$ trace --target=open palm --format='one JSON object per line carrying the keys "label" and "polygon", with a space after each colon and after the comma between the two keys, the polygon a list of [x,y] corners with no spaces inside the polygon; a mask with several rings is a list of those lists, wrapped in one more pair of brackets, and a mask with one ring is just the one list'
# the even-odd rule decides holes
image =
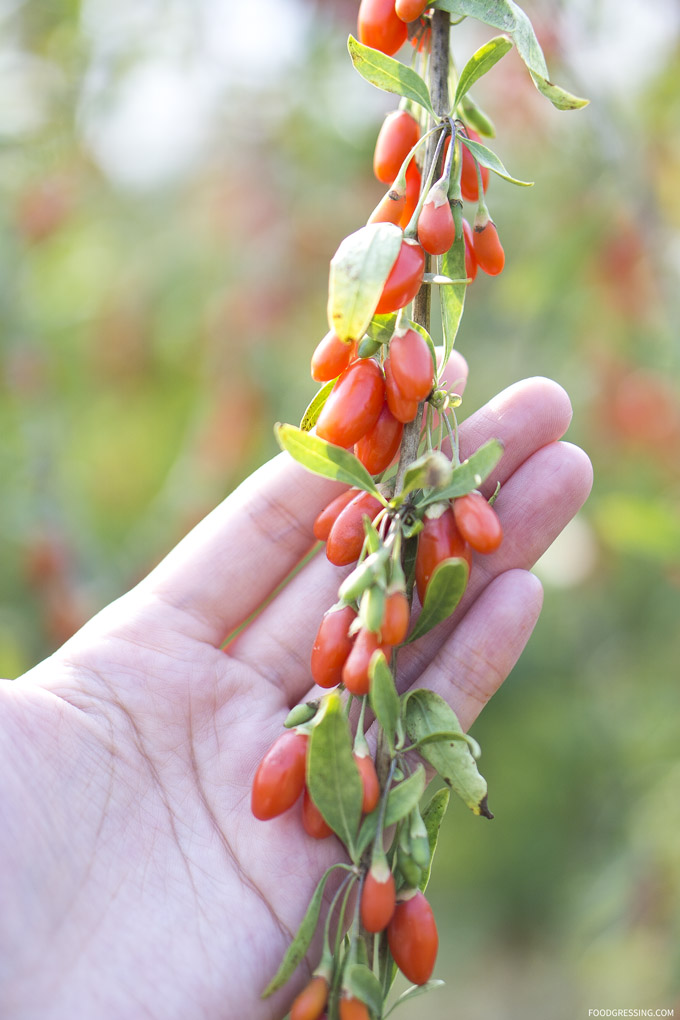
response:
{"label": "open palm", "polygon": [[[258,996],[276,968],[323,869],[343,854],[335,838],[316,842],[303,833],[297,808],[266,824],[250,815],[249,790],[257,763],[279,733],[288,710],[310,693],[309,652],[322,614],[333,602],[342,573],[320,554],[307,563],[222,652],[223,640],[265,602],[312,546],[312,520],[340,487],[306,473],[283,454],[259,470],[189,535],[139,586],[95,617],[57,653],[16,682],[0,682],[0,1016],[24,1020],[60,1018],[258,1018],[283,1016],[296,987],[294,982],[265,1003]],[[476,558],[467,595],[453,618],[400,655],[400,687],[423,683],[449,699],[466,729],[509,672],[528,638],[540,610],[541,586],[528,569],[582,504],[591,482],[589,462],[580,450],[559,441],[570,420],[569,400],[557,385],[537,378],[510,388],[465,423],[461,431],[463,456],[494,435],[507,445],[496,475],[504,485],[496,505],[506,534],[499,552]]]}

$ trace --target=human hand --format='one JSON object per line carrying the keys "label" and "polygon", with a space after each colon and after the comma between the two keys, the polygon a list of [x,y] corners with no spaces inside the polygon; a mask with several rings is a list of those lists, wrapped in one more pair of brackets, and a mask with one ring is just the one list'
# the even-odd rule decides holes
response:
{"label": "human hand", "polygon": [[[3,887],[0,920],[0,1016],[25,1020],[56,1020],[64,1017],[269,1018],[282,1016],[296,988],[294,982],[265,1003],[258,996],[276,969],[322,871],[343,853],[337,840],[312,841],[301,828],[298,807],[267,824],[252,818],[249,792],[257,764],[276,737],[290,708],[310,695],[309,653],[322,614],[335,599],[342,572],[317,555],[262,609],[312,546],[312,520],[340,488],[307,473],[282,454],[255,473],[188,536],[140,585],[99,614],[51,657],[14,683],[0,682],[0,873]],[[569,401],[560,386],[538,378],[509,388],[461,426],[462,456],[498,436],[507,448],[496,472],[503,484],[496,506],[506,535],[498,553],[474,561],[469,588],[454,617],[400,654],[400,687],[423,684],[449,700],[466,729],[508,674],[527,640],[540,611],[541,588],[529,569],[582,504],[591,486],[590,464],[581,450],[559,441],[570,421]],[[224,639],[259,609],[258,614],[222,652]]]}

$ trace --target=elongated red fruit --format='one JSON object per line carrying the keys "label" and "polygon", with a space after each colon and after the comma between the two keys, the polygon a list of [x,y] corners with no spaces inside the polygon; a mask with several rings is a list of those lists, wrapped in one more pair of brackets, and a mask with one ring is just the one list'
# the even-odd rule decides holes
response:
{"label": "elongated red fruit", "polygon": [[395,9],[398,17],[405,22],[409,23],[419,18],[429,5],[432,0],[396,0]]}
{"label": "elongated red fruit", "polygon": [[380,788],[375,765],[372,758],[368,754],[362,755],[355,753],[354,758],[360,773],[363,788],[362,809],[363,814],[369,813],[375,809],[380,799]]}
{"label": "elongated red fruit", "polygon": [[257,819],[266,820],[276,817],[292,807],[302,792],[305,784],[305,764],[308,738],[305,734],[290,730],[281,735],[274,743],[263,759],[258,768],[253,781],[251,800],[252,813]]}
{"label": "elongated red fruit", "polygon": [[489,220],[484,226],[474,228],[473,235],[474,254],[478,265],[484,272],[490,275],[497,275],[503,270],[505,261],[504,251],[499,238],[497,229],[493,221]]}
{"label": "elongated red fruit", "polygon": [[370,1014],[367,1006],[360,1000],[347,994],[343,993],[339,1005],[339,1012],[340,1020],[370,1020]]}
{"label": "elongated red fruit", "polygon": [[364,882],[360,907],[361,920],[366,930],[372,933],[383,931],[389,923],[394,913],[396,902],[395,881],[386,861],[373,865],[367,874]]}
{"label": "elongated red fruit", "polygon": [[422,180],[422,176],[414,158],[409,164],[406,171],[406,202],[400,219],[398,225],[405,229],[409,224],[419,200]]}
{"label": "elongated red fruit", "polygon": [[424,984],[430,979],[436,960],[438,949],[438,935],[435,921],[430,905],[422,892],[416,891],[407,898],[403,898],[398,902],[387,930],[389,948],[397,965],[407,979],[418,985]]}
{"label": "elongated red fruit", "polygon": [[339,684],[342,679],[342,670],[353,645],[353,639],[349,637],[349,629],[356,616],[355,610],[349,605],[340,609],[327,612],[323,617],[316,636],[311,655],[311,673],[314,680],[321,687],[330,688]]}
{"label": "elongated red fruit", "polygon": [[384,617],[380,632],[381,640],[391,646],[399,645],[407,635],[410,619],[410,609],[407,597],[403,591],[394,591],[386,596]]}
{"label": "elongated red fruit", "polygon": [[368,219],[368,223],[385,222],[389,222],[399,225],[406,206],[407,198],[407,193],[405,188],[401,190],[393,186],[383,197],[371,214]]}
{"label": "elongated red fruit", "polygon": [[290,1020],[319,1020],[325,1008],[328,999],[329,989],[328,981],[322,975],[316,975],[296,998],[291,1008]]}
{"label": "elongated red fruit", "polygon": [[302,814],[303,826],[308,835],[316,839],[323,839],[333,834],[333,830],[328,826],[319,810],[314,803],[307,787],[305,786],[303,798],[303,805]]}
{"label": "elongated red fruit", "polygon": [[414,117],[405,110],[397,110],[388,114],[379,132],[374,152],[373,167],[376,178],[383,183],[390,184],[396,179],[403,162],[420,137],[420,128]]}
{"label": "elongated red fruit", "polygon": [[448,198],[446,187],[438,183],[433,186],[425,200],[418,219],[418,239],[423,248],[432,255],[440,255],[448,251],[454,243],[456,231],[452,213]]}
{"label": "elongated red fruit", "polygon": [[376,424],[356,443],[354,453],[372,475],[380,474],[391,464],[399,448],[403,432],[403,424],[395,418],[386,402],[383,406]]}
{"label": "elongated red fruit", "polygon": [[425,252],[417,242],[406,239],[402,243],[400,251],[387,279],[376,308],[376,314],[383,314],[398,310],[408,304],[414,298],[422,283],[425,265]]}
{"label": "elongated red fruit", "polygon": [[477,272],[477,262],[474,250],[474,241],[472,229],[468,221],[463,217],[463,231],[465,247],[465,266],[466,276],[471,280],[475,279]]}
{"label": "elongated red fruit", "polygon": [[406,24],[397,16],[394,7],[394,0],[361,0],[358,17],[358,38],[361,43],[389,55],[396,53],[407,39],[408,31]]}
{"label": "elongated red fruit", "polygon": [[396,333],[390,342],[389,351],[391,370],[398,389],[407,400],[422,401],[428,396],[432,389],[433,383],[434,366],[429,346],[421,334],[415,330],[410,328],[402,333]]}
{"label": "elongated red fruit", "polygon": [[337,335],[331,329],[319,343],[313,353],[311,361],[311,374],[313,379],[320,382],[326,382],[335,378],[349,366],[353,343],[341,341]]}
{"label": "elongated red fruit", "polygon": [[[461,142],[462,156],[461,181],[461,192],[464,199],[475,203],[479,198],[479,192],[476,165],[476,161],[467,147]],[[480,167],[483,189],[486,193],[489,179],[489,170],[485,167]],[[468,127],[466,131],[468,137],[474,141],[481,142],[480,134]]]}
{"label": "elongated red fruit", "polygon": [[349,488],[346,492],[342,493],[330,502],[316,518],[313,527],[314,536],[321,541],[326,541],[330,532],[332,525],[335,521],[340,513],[357,494],[357,490]]}
{"label": "elongated red fruit", "polygon": [[372,656],[378,649],[382,650],[388,659],[391,652],[390,647],[380,641],[377,634],[362,628],[357,636],[352,649],[344,665],[342,675],[343,682],[348,691],[357,696],[362,696],[368,694],[370,686],[369,667]]}
{"label": "elongated red fruit", "polygon": [[492,553],[500,546],[503,536],[502,527],[494,509],[480,493],[472,492],[455,500],[453,504],[454,517],[460,533],[473,549],[484,554]]}
{"label": "elongated red fruit", "polygon": [[403,395],[394,378],[390,358],[388,357],[384,364],[386,399],[388,406],[393,416],[402,423],[407,423],[415,419],[418,409],[418,401],[408,399]]}
{"label": "elongated red fruit", "polygon": [[316,427],[317,435],[329,442],[345,448],[353,445],[374,426],[382,408],[385,397],[383,372],[373,359],[359,359],[351,364],[340,376],[329,396],[319,416]]}
{"label": "elongated red fruit", "polygon": [[436,568],[443,560],[455,557],[461,557],[471,566],[472,559],[470,549],[457,528],[452,510],[449,506],[438,518],[424,518],[424,527],[419,536],[416,558],[416,583],[419,599],[423,605],[428,584]]}
{"label": "elongated red fruit", "polygon": [[338,566],[349,565],[357,560],[361,551],[364,539],[363,516],[367,514],[372,521],[382,507],[381,503],[374,497],[368,493],[362,492],[357,495],[340,514],[332,526],[328,538],[326,548],[326,555],[330,562]]}

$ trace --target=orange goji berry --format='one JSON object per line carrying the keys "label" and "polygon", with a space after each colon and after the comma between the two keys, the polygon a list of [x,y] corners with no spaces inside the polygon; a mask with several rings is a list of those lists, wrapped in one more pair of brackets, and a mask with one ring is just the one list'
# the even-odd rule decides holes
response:
{"label": "orange goji berry", "polygon": [[359,359],[351,364],[339,377],[324,406],[317,421],[316,428],[317,435],[329,442],[342,447],[352,446],[368,431],[373,427],[381,411],[385,396],[383,373],[377,363],[372,359]]}
{"label": "orange goji berry", "polygon": [[466,276],[471,280],[475,279],[477,272],[477,262],[474,250],[474,241],[472,229],[468,221],[463,217],[463,230],[465,249],[465,268]]}
{"label": "orange goji berry", "polygon": [[352,351],[352,342],[342,341],[331,329],[319,343],[312,354],[311,363],[311,374],[313,379],[320,382],[326,382],[335,378],[348,367]]}
{"label": "orange goji berry", "polygon": [[394,913],[396,902],[395,879],[386,861],[382,861],[372,865],[365,878],[362,891],[360,910],[361,920],[366,930],[372,933],[383,931],[389,923]]}
{"label": "orange goji berry", "polygon": [[380,799],[380,788],[376,770],[373,760],[368,754],[362,755],[355,753],[354,759],[360,773],[363,788],[362,813],[369,813],[375,809]]}
{"label": "orange goji berry", "polygon": [[389,345],[389,355],[392,375],[399,391],[408,400],[419,402],[425,399],[432,390],[434,369],[434,365],[428,344],[419,332],[410,328],[402,332],[394,333]]}
{"label": "orange goji berry", "polygon": [[382,508],[382,504],[374,497],[368,493],[360,492],[340,513],[330,530],[326,546],[326,555],[330,562],[338,566],[348,565],[358,559],[364,539],[363,517],[365,513],[372,520]]}
{"label": "orange goji berry", "polygon": [[396,179],[403,162],[420,137],[420,129],[418,123],[412,115],[405,110],[397,110],[388,114],[380,129],[374,150],[373,167],[376,178],[383,183],[390,184]]}
{"label": "orange goji berry", "polygon": [[316,839],[323,839],[333,834],[333,830],[327,824],[320,811],[314,803],[307,787],[305,786],[303,797],[302,819],[304,828],[308,835]]}
{"label": "orange goji berry", "polygon": [[471,547],[478,552],[486,554],[493,552],[500,546],[503,535],[502,528],[498,516],[493,508],[480,493],[472,492],[455,500],[453,504],[453,512],[456,523],[461,534]]}
{"label": "orange goji berry", "polygon": [[408,304],[414,298],[422,283],[425,265],[425,252],[417,242],[406,238],[402,243],[400,251],[394,264],[388,276],[376,308],[376,313],[383,314],[398,310]]}
{"label": "orange goji berry", "polygon": [[291,730],[281,735],[274,743],[262,760],[256,772],[253,782],[251,798],[252,813],[260,820],[266,820],[276,817],[292,807],[302,792],[305,782],[305,772],[306,754],[308,739],[306,734]]}
{"label": "orange goji berry", "polygon": [[381,640],[391,646],[400,644],[404,639],[407,633],[410,620],[410,608],[406,595],[403,591],[397,590],[387,595],[385,602],[385,613],[380,632]]}
{"label": "orange goji berry", "polygon": [[386,400],[391,413],[400,422],[407,423],[415,419],[418,409],[418,401],[407,399],[396,384],[389,356],[384,364]]}
{"label": "orange goji berry", "polygon": [[391,56],[398,51],[406,40],[408,33],[407,25],[397,17],[394,8],[394,0],[361,0],[358,17],[358,37],[360,42]]}
{"label": "orange goji berry", "polygon": [[436,960],[438,949],[438,934],[432,910],[423,893],[419,891],[412,891],[401,895],[387,929],[388,944],[395,962],[407,979],[418,985],[424,984],[430,979]]}
{"label": "orange goji berry", "polygon": [[504,251],[499,238],[497,229],[493,221],[489,220],[482,226],[475,225],[473,236],[474,253],[478,266],[489,275],[497,275],[503,270],[505,261]]}
{"label": "orange goji berry", "polygon": [[370,1020],[370,1014],[367,1006],[360,1000],[343,993],[339,1005],[339,1012],[340,1020]]}
{"label": "orange goji berry", "polygon": [[430,579],[436,568],[443,560],[455,557],[462,557],[471,567],[471,550],[457,528],[452,510],[448,506],[438,518],[425,516],[423,529],[418,538],[418,547],[416,555],[416,584],[419,598],[422,605]]}
{"label": "orange goji berry", "polygon": [[407,23],[414,21],[422,15],[429,5],[432,0],[396,0],[395,9],[397,16],[402,20]]}
{"label": "orange goji berry", "polygon": [[350,488],[346,492],[342,493],[330,502],[314,521],[313,530],[314,536],[321,541],[326,541],[333,523],[337,518],[339,514],[357,494],[357,490]]}
{"label": "orange goji berry", "polygon": [[394,184],[391,189],[386,193],[368,218],[368,223],[383,222],[389,222],[399,225],[407,203],[407,194],[406,189],[398,190]]}
{"label": "orange goji berry", "polygon": [[382,650],[388,659],[391,651],[390,647],[379,640],[378,635],[365,629],[361,629],[357,636],[343,668],[342,679],[348,691],[357,696],[362,696],[368,694],[370,685],[369,667],[372,656],[378,650]]}
{"label": "orange goji berry", "polygon": [[326,688],[334,687],[341,682],[343,666],[351,650],[353,642],[349,635],[349,629],[356,616],[355,610],[349,605],[337,610],[331,610],[325,614],[318,629],[311,655],[311,673],[314,680],[319,686]]}
{"label": "orange goji berry", "polygon": [[319,1020],[326,1006],[329,992],[329,984],[325,977],[316,974],[294,1001],[290,1013],[290,1020]]}
{"label": "orange goji berry", "polygon": [[403,423],[396,419],[386,401],[373,428],[360,439],[355,446],[354,452],[357,457],[372,475],[380,474],[391,464],[399,448],[403,432]]}
{"label": "orange goji berry", "polygon": [[455,240],[456,231],[451,208],[448,200],[447,187],[439,182],[431,188],[426,198],[420,213],[417,226],[418,234],[418,239],[424,250],[433,255],[440,255],[450,250]]}
{"label": "orange goji berry", "polygon": [[[479,192],[475,158],[467,147],[461,142],[462,156],[461,179],[461,192],[464,199],[475,203],[479,198]],[[488,187],[489,175],[488,168],[480,166],[483,189],[485,193]],[[466,135],[474,141],[481,142],[481,136],[471,128],[466,128]]]}
{"label": "orange goji berry", "polygon": [[406,202],[400,219],[398,225],[404,229],[408,226],[412,217],[419,200],[422,180],[421,173],[414,158],[409,164],[406,171]]}

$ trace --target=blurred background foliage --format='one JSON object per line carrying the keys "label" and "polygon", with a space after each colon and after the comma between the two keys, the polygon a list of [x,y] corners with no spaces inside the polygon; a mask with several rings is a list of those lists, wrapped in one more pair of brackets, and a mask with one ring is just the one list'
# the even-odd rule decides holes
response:
{"label": "blurred background foliage", "polygon": [[[0,473],[0,673],[14,677],[56,647],[91,614],[136,581],[207,511],[274,450],[272,421],[296,421],[314,389],[307,370],[310,351],[325,331],[327,262],[342,237],[362,224],[384,190],[371,176],[372,148],[383,113],[396,104],[353,74],[343,42],[355,25],[357,1],[265,0],[254,5],[215,0],[0,0]],[[542,621],[513,677],[475,725],[497,819],[487,824],[454,805],[446,820],[432,889],[443,940],[437,971],[447,988],[402,1010],[408,1016],[568,1020],[597,1008],[680,1007],[680,775],[678,709],[680,542],[680,415],[678,345],[680,256],[680,12],[672,0],[546,0],[529,7],[555,80],[592,101],[583,113],[559,115],[534,89],[513,52],[475,90],[497,125],[496,149],[514,174],[538,182],[530,192],[493,180],[487,197],[508,255],[504,274],[472,285],[458,344],[472,366],[466,414],[519,376],[552,375],[569,389],[576,410],[570,438],[584,446],[594,462],[596,483],[588,506],[536,569],[548,590]],[[461,61],[492,32],[466,22],[455,33],[454,49]]]}

